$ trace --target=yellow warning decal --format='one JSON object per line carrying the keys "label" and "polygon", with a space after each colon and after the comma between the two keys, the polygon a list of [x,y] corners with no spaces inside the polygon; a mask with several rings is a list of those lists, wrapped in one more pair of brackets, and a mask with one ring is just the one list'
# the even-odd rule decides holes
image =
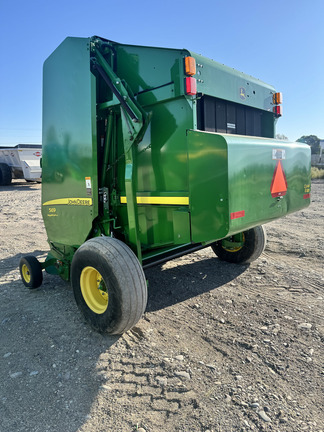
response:
{"label": "yellow warning decal", "polygon": [[43,204],[44,206],[51,205],[51,206],[56,205],[64,205],[83,206],[92,206],[92,198],[60,198],[62,199],[51,200],[44,203]]}
{"label": "yellow warning decal", "polygon": [[[141,196],[143,197],[137,197],[137,204],[147,204],[178,205],[189,205],[189,197],[145,197]],[[127,203],[127,199],[125,196],[121,196],[123,197],[120,197],[120,201],[123,205]]]}

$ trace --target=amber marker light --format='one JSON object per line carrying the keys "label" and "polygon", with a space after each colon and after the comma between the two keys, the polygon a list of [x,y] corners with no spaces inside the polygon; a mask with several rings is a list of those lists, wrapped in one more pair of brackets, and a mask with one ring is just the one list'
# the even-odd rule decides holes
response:
{"label": "amber marker light", "polygon": [[273,96],[273,104],[282,104],[283,98],[282,93],[280,92],[276,93],[274,93]]}
{"label": "amber marker light", "polygon": [[191,57],[192,56],[189,56],[185,57],[185,71],[186,75],[192,76],[196,74],[196,63],[195,58]]}

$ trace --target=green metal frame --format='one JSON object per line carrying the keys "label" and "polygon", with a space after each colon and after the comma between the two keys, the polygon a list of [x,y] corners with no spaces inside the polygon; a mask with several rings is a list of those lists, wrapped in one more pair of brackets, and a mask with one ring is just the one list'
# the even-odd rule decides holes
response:
{"label": "green metal frame", "polygon": [[[130,93],[123,84],[120,78],[118,78],[99,50],[101,45],[100,41],[94,41],[93,53],[95,57],[92,57],[92,66],[99,71],[101,75],[117,97],[120,104],[120,111],[122,122],[123,140],[125,159],[125,185],[127,201],[127,209],[129,233],[129,241],[137,255],[139,260],[142,261],[142,255],[138,229],[138,219],[136,199],[136,185],[134,172],[136,172],[136,154],[134,150],[143,135],[145,124],[145,117],[142,111]],[[111,117],[109,117],[110,121],[107,136],[104,161],[106,161],[109,146],[109,142],[111,123]],[[106,179],[106,175],[105,166],[107,166],[107,161],[103,166],[103,170],[102,177],[104,186]]]}

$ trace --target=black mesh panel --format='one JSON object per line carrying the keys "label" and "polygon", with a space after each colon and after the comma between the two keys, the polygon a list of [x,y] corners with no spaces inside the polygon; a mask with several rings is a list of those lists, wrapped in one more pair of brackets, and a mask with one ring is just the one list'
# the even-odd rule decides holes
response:
{"label": "black mesh panel", "polygon": [[208,96],[203,96],[198,100],[197,109],[198,129],[204,131],[226,133],[255,136],[268,136],[266,134],[262,135],[262,120],[263,112],[258,109],[250,107],[244,105],[222,100]]}

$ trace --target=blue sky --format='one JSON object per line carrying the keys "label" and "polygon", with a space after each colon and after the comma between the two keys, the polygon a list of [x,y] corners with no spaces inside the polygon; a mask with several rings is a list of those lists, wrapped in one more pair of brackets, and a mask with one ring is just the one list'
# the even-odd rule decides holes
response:
{"label": "blue sky", "polygon": [[44,61],[67,36],[87,37],[97,35],[123,43],[190,49],[267,82],[283,93],[283,117],[278,121],[277,132],[286,135],[291,140],[295,140],[301,136],[313,134],[324,139],[324,0],[275,0],[271,2],[263,0],[230,0],[222,1],[200,0],[126,1],[41,0],[17,1],[0,0],[0,31],[1,49],[0,72],[0,145],[14,145],[18,143],[41,143],[42,101],[42,66]]}

